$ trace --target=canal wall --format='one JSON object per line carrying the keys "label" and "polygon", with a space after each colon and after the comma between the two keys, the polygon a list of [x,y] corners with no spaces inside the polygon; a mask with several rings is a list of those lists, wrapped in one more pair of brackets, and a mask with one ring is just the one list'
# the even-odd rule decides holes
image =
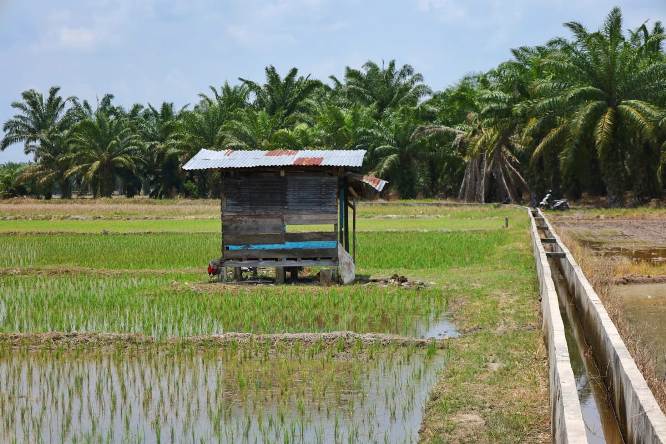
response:
{"label": "canal wall", "polygon": [[[548,235],[552,240],[552,254],[559,263],[580,317],[586,339],[594,355],[595,360],[609,390],[624,438],[629,443],[650,443],[666,444],[666,417],[659,407],[646,382],[628,351],[616,327],[610,318],[599,297],[568,250],[540,210],[536,218],[532,217],[533,239],[541,243],[535,230],[538,225],[545,225]],[[537,263],[542,258],[538,256]]]}
{"label": "canal wall", "polygon": [[528,209],[531,221],[531,238],[536,265],[541,299],[541,306],[543,318],[542,329],[548,349],[549,386],[551,417],[551,432],[554,443],[588,443],[580,405],[574,374],[571,366],[563,322],[559,308],[558,297],[552,277],[548,259],[540,238],[536,221]]}

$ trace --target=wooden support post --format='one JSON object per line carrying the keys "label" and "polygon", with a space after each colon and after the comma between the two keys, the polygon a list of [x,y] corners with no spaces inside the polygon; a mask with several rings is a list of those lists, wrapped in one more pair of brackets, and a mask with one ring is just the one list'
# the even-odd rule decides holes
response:
{"label": "wooden support post", "polygon": [[[346,192],[344,194],[343,208],[344,208],[343,212],[344,222],[343,220],[344,228],[344,248],[349,254],[350,250],[349,227],[348,196]],[[346,176],[343,180],[343,189],[346,191],[347,186],[347,181]]]}
{"label": "wooden support post", "polygon": [[227,282],[227,268],[225,267],[221,267],[220,269],[220,273],[218,278],[219,280],[220,281],[224,283]]}
{"label": "wooden support post", "polygon": [[[345,201],[345,194],[344,181],[343,185],[339,186],[338,201],[338,241],[344,248],[344,213],[346,204]],[[341,181],[344,179],[340,179]]]}
{"label": "wooden support post", "polygon": [[221,241],[221,249],[220,253],[222,259],[224,255],[224,238],[223,215],[225,203],[224,184],[224,173],[222,172],[220,180],[221,180],[220,191],[220,219]]}
{"label": "wooden support post", "polygon": [[234,280],[238,282],[240,282],[242,279],[242,274],[241,267],[234,267],[233,274],[234,272]]}
{"label": "wooden support post", "polygon": [[353,208],[353,223],[352,227],[353,247],[353,258],[354,264],[356,261],[356,210],[356,201],[354,201]]}
{"label": "wooden support post", "polygon": [[285,280],[285,271],[284,267],[276,267],[275,270],[275,275],[276,277],[275,282],[278,284],[284,284]]}
{"label": "wooden support post", "polygon": [[290,281],[295,283],[296,282],[298,281],[298,267],[292,267],[290,270]]}
{"label": "wooden support post", "polygon": [[510,218],[506,217],[504,219],[504,227],[507,228],[509,227],[509,219]]}

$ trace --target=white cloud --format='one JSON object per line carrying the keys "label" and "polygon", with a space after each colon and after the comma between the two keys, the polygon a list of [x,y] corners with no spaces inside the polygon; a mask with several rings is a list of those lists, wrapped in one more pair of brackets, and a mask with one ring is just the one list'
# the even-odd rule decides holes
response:
{"label": "white cloud", "polygon": [[289,14],[311,14],[320,10],[324,6],[325,0],[275,0],[267,2],[260,10],[259,12],[263,17],[272,18],[283,16]]}
{"label": "white cloud", "polygon": [[236,43],[246,47],[267,49],[282,46],[290,46],[298,43],[302,35],[314,27],[323,32],[338,32],[350,25],[344,19],[330,20],[329,11],[336,4],[328,0],[243,0],[237,3],[238,9],[233,9],[225,19],[226,23],[223,28],[226,36]]}
{"label": "white cloud", "polygon": [[456,2],[451,0],[417,0],[417,6],[420,11],[427,12],[437,12],[440,17],[449,20],[457,20],[466,17],[468,14],[464,4],[456,4]]}
{"label": "white cloud", "polygon": [[152,1],[136,2],[129,0],[109,0],[97,2],[86,2],[78,6],[74,4],[69,7],[60,7],[54,8],[44,14],[39,24],[40,34],[36,46],[37,50],[50,50],[59,49],[88,51],[102,45],[117,43],[123,39],[134,20],[139,20],[153,15],[154,6]]}
{"label": "white cloud", "polygon": [[58,33],[58,41],[61,47],[76,49],[92,49],[95,45],[98,39],[97,34],[93,30],[81,27],[75,27],[63,26]]}
{"label": "white cloud", "polygon": [[267,29],[257,26],[230,24],[224,27],[225,34],[237,43],[243,46],[260,48],[277,44],[290,44],[296,42],[296,38],[292,34],[283,31]]}

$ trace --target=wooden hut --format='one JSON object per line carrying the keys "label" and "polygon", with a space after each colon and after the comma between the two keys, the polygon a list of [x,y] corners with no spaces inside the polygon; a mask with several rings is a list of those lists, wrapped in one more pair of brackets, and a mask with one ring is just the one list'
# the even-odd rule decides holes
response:
{"label": "wooden hut", "polygon": [[214,151],[203,149],[183,166],[184,170],[220,169],[222,182],[221,205],[222,235],[221,258],[209,267],[209,272],[220,275],[225,281],[229,269],[234,270],[234,279],[240,279],[242,266],[254,270],[267,267],[275,268],[278,283],[284,280],[285,270],[289,270],[293,278],[301,267],[320,267],[335,269],[344,261],[352,261],[355,256],[355,197],[354,182],[367,184],[377,191],[381,191],[387,183],[380,179],[355,173],[362,165],[365,150],[332,150]]}

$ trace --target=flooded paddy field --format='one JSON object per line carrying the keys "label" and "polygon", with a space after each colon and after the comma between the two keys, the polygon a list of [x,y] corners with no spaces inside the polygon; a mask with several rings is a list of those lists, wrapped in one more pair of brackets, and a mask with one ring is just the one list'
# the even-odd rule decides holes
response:
{"label": "flooded paddy field", "polygon": [[666,283],[627,284],[614,286],[611,291],[613,296],[621,301],[626,319],[632,329],[640,333],[641,340],[650,351],[654,358],[657,375],[661,375],[666,381]]}
{"label": "flooded paddy field", "polygon": [[570,212],[550,215],[558,231],[562,235],[607,306],[624,339],[662,407],[666,407],[666,300],[666,211],[662,209],[638,209],[634,210],[574,210]]}
{"label": "flooded paddy field", "polygon": [[0,349],[0,439],[4,442],[68,442],[83,441],[106,442],[348,442],[407,443],[416,441],[428,394],[445,362],[442,352],[406,347],[354,347],[348,350],[319,346],[274,348],[267,345],[247,345],[241,348],[230,345],[220,349],[148,347],[98,350],[87,348],[31,350]]}
{"label": "flooded paddy field", "polygon": [[[322,287],[308,283],[289,285],[236,285],[208,282],[206,263],[219,254],[219,202],[105,199],[67,202],[0,201],[0,417],[0,441],[154,441],[349,442],[548,442],[547,364],[540,332],[538,297],[525,210],[507,206],[478,206],[379,204],[359,205],[357,271],[359,282],[350,286]],[[418,338],[429,338],[441,345],[430,349]],[[391,282],[395,274],[418,286]],[[305,269],[303,275],[315,275],[317,270]]]}

